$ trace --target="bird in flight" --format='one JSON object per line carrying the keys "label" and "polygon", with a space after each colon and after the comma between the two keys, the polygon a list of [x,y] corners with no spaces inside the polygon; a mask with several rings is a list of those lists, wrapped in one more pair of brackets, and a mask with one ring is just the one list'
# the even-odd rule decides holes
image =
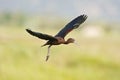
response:
{"label": "bird in flight", "polygon": [[84,15],[81,15],[74,19],[70,22],[62,29],[59,31],[61,32],[59,32],[54,36],[52,36],[50,35],[37,32],[35,32],[29,29],[26,29],[27,32],[33,36],[37,37],[44,40],[48,40],[47,41],[43,46],[42,44],[42,47],[48,45],[49,45],[48,48],[47,56],[46,57],[46,62],[49,58],[50,54],[50,48],[52,45],[56,45],[65,44],[74,43],[75,41],[76,40],[72,38],[68,38],[66,41],[64,38],[66,35],[74,29],[78,28],[87,18],[87,15],[83,14]]}

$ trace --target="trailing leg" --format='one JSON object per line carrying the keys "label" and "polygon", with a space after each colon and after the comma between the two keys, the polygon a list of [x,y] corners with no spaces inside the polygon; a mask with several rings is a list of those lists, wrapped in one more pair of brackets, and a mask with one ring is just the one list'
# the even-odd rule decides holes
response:
{"label": "trailing leg", "polygon": [[46,62],[49,58],[50,54],[50,47],[53,45],[49,45],[48,48],[48,52],[46,58]]}

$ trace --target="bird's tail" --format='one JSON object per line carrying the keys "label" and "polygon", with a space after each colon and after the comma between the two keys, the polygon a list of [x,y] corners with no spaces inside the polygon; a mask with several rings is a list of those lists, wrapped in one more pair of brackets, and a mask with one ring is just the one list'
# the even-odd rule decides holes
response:
{"label": "bird's tail", "polygon": [[42,47],[43,47],[47,45],[47,43],[46,43],[41,46]]}

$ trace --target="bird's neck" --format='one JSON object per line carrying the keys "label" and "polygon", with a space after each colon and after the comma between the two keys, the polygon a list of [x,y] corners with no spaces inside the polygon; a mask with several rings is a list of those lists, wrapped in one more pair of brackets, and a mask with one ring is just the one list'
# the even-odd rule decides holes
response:
{"label": "bird's neck", "polygon": [[69,44],[71,42],[65,41],[64,44]]}

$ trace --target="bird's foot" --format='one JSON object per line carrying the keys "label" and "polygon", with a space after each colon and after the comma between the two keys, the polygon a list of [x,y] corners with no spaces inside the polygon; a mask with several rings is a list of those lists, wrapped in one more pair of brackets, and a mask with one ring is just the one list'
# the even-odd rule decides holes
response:
{"label": "bird's foot", "polygon": [[47,62],[50,56],[48,54],[46,57],[46,60]]}

